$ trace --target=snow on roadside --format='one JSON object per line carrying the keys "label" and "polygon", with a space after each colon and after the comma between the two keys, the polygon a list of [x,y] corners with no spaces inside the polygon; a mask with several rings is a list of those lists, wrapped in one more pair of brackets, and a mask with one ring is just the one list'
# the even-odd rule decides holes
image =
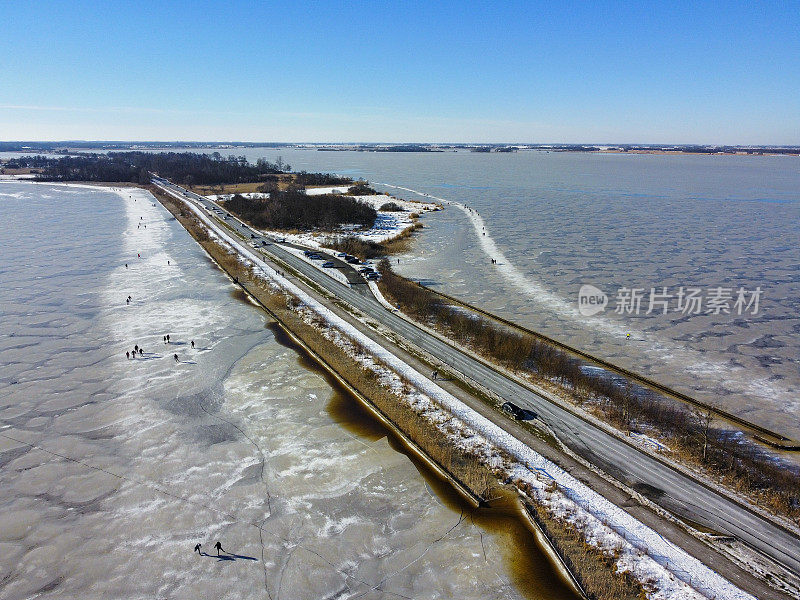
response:
{"label": "snow on roadside", "polygon": [[652,450],[663,452],[671,452],[670,448],[656,439],[641,433],[631,431],[629,435],[634,441]]}
{"label": "snow on roadside", "polygon": [[379,302],[386,308],[391,311],[397,311],[398,309],[389,302],[382,293],[379,288],[376,281],[368,281],[367,283],[369,287],[373,294]]}
{"label": "snow on roadside", "polygon": [[[557,517],[565,519],[583,533],[588,544],[615,556],[618,571],[631,573],[644,587],[650,598],[684,600],[704,598],[743,600],[754,600],[752,596],[733,585],[717,573],[533,450],[494,423],[473,410],[338,316],[270,267],[249,248],[218,227],[192,202],[188,206],[230,246],[236,250],[285,292],[300,300],[302,312],[312,325],[322,320],[321,333],[337,339],[346,350],[348,341],[354,358],[377,373],[382,383],[396,391],[399,398],[438,427],[454,444],[469,448],[473,454],[492,468],[507,475],[516,486]],[[182,196],[169,192],[183,202]]]}

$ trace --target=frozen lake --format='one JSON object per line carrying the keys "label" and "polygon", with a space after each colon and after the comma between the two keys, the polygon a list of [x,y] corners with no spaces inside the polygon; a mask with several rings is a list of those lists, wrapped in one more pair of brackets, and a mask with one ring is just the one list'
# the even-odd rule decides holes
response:
{"label": "frozen lake", "polygon": [[[463,504],[398,450],[381,429],[268,328],[263,313],[248,304],[174,219],[144,191],[2,182],[0,186],[0,307],[0,554],[0,597],[11,599],[38,597],[135,598],[240,598],[258,595],[271,598],[568,598],[572,597],[525,530],[501,513],[465,512]],[[229,554],[227,561],[191,552],[198,541],[210,555],[217,540]],[[145,351],[134,359],[125,356],[136,344]]]}
{"label": "frozen lake", "polygon": [[[715,156],[537,152],[499,153],[442,152],[424,153],[323,152],[308,149],[245,148],[220,150],[222,154],[245,154],[251,162],[262,156],[274,161],[279,155],[296,170],[331,171],[407,188],[474,208],[484,224],[476,227],[465,212],[454,207],[427,216],[408,255],[401,257],[399,272],[699,398],[800,440],[800,225],[800,158],[789,156]],[[579,289],[588,283],[608,295],[607,309],[590,317],[578,312]],[[407,199],[421,198],[412,192],[392,187],[374,186]],[[757,312],[750,301],[760,288]],[[635,305],[626,289],[637,290]],[[691,292],[701,304],[685,300]],[[744,304],[737,305],[741,288]]]}

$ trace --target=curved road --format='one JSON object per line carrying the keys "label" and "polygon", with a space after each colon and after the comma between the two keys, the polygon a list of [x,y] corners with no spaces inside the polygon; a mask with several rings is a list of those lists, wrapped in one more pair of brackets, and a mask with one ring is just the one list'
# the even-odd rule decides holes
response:
{"label": "curved road", "polygon": [[[386,309],[375,299],[367,285],[345,286],[276,244],[268,242],[261,250],[286,263],[304,276],[382,324],[458,372],[466,374],[502,398],[537,412],[562,441],[579,454],[671,512],[724,534],[733,536],[776,561],[800,577],[800,537],[640,450],[496,371],[471,355],[433,336]],[[205,198],[160,179],[153,181],[210,211],[218,206]],[[253,234],[261,241],[263,236],[231,216],[224,222],[247,239]]]}

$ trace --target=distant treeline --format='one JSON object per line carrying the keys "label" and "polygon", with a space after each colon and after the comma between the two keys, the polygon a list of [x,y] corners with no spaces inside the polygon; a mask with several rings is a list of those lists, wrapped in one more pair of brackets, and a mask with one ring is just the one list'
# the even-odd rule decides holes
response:
{"label": "distant treeline", "polygon": [[371,226],[378,215],[372,206],[345,195],[325,195],[309,196],[296,189],[282,190],[271,190],[269,199],[249,199],[237,194],[224,203],[225,208],[257,228],[270,229],[300,229],[307,230],[316,228],[333,229],[343,223]]}
{"label": "distant treeline", "polygon": [[198,149],[216,149],[221,147],[232,148],[242,148],[263,147],[280,148],[293,146],[296,144],[281,142],[195,142],[179,141],[165,142],[153,141],[149,142],[111,141],[85,141],[66,140],[62,141],[39,142],[31,141],[0,141],[0,152],[63,152],[74,149],[94,150],[98,149],[111,150],[133,150],[144,147],[155,149],[189,148]]}
{"label": "distant treeline", "polygon": [[394,146],[378,147],[371,149],[371,151],[380,152],[442,152],[442,150],[438,148],[422,145],[392,145]]}
{"label": "distant treeline", "polygon": [[[16,157],[5,165],[9,168],[31,168],[37,170],[41,179],[52,181],[94,181],[148,183],[150,171],[182,185],[218,185],[267,181],[288,172],[291,168],[280,160],[274,164],[261,157],[255,164],[249,163],[245,157],[231,155],[226,158],[215,152],[211,154],[180,152],[154,153],[137,151],[133,152],[110,152],[106,154],[91,154],[53,158],[36,155]],[[332,185],[351,183],[351,179],[320,173],[310,173],[303,171],[293,176],[298,185]]]}
{"label": "distant treeline", "polygon": [[39,156],[23,156],[6,163],[5,168],[32,168],[38,175],[38,179],[50,181],[79,181],[147,183],[151,180],[146,169],[138,167],[130,162],[120,158],[116,158],[106,155],[67,156],[58,159]]}
{"label": "distant treeline", "polygon": [[109,152],[111,153],[83,156],[70,156],[52,160],[44,167],[39,167],[42,179],[69,181],[81,180],[98,181],[128,181],[140,183],[149,183],[149,173],[153,172],[183,185],[212,185],[228,183],[240,183],[259,182],[266,175],[282,173],[278,166],[261,159],[254,166],[243,157],[217,158],[211,155],[192,153]]}

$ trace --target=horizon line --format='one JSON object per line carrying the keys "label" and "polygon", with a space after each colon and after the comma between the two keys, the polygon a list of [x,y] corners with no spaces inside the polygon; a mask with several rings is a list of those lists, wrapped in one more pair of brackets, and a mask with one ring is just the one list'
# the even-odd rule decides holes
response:
{"label": "horizon line", "polygon": [[266,146],[378,146],[382,145],[403,146],[637,146],[664,147],[719,147],[742,148],[800,148],[800,144],[740,144],[722,143],[678,142],[663,143],[643,142],[560,142],[550,141],[546,142],[492,141],[473,142],[457,141],[416,142],[380,141],[291,141],[287,142],[275,141],[215,140],[161,140],[89,139],[65,139],[60,140],[0,140],[0,144],[68,144],[73,143],[88,144],[92,143],[103,144],[146,144],[150,145],[201,144],[213,146],[235,145]]}

